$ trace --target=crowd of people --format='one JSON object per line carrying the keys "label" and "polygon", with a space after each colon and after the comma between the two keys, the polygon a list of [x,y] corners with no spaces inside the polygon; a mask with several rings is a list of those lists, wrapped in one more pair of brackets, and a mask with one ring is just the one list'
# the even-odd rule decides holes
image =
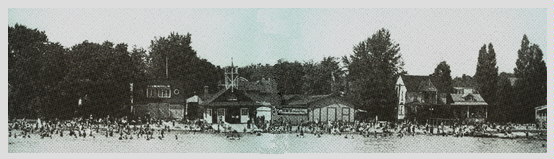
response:
{"label": "crowd of people", "polygon": [[518,138],[516,137],[536,138],[545,139],[545,131],[535,124],[518,124],[508,123],[504,124],[492,123],[478,123],[450,122],[426,123],[422,124],[413,122],[390,122],[380,121],[358,122],[344,122],[340,121],[326,122],[313,122],[301,121],[295,124],[291,121],[279,119],[271,124],[267,131],[273,133],[300,133],[300,137],[307,133],[315,134],[319,136],[325,134],[339,135],[344,134],[358,134],[364,137],[383,137],[392,136],[403,137],[407,135],[413,136],[418,135],[435,135],[461,137],[467,136],[482,137]]}
{"label": "crowd of people", "polygon": [[[42,119],[33,120],[23,119],[10,121],[8,125],[9,137],[18,138],[18,137],[27,138],[37,135],[41,138],[52,138],[52,136],[82,138],[95,138],[100,136],[111,137],[115,137],[120,140],[135,139],[143,138],[149,140],[157,138],[160,139],[166,138],[166,133],[172,131],[172,128],[176,126],[177,122],[176,120],[159,120],[152,118],[138,118],[135,120],[129,120],[127,117],[115,118],[109,116],[102,118],[94,118],[92,115],[88,118],[76,118],[68,120],[60,120],[56,119],[50,120],[40,120]],[[174,138],[178,138],[177,134]]]}
{"label": "crowd of people", "polygon": [[[308,133],[320,137],[325,134],[336,135],[344,135],[347,139],[349,134],[352,139],[354,134],[358,134],[364,137],[399,137],[421,135],[436,135],[462,137],[466,136],[485,137],[505,137],[509,138],[522,137],[544,138],[547,134],[533,124],[525,124],[467,123],[450,123],[446,124],[442,122],[437,124],[405,122],[399,123],[379,121],[359,122],[343,122],[339,121],[329,122],[322,122],[302,121],[294,123],[288,120],[280,119],[272,121],[265,121],[263,118],[254,120],[254,123],[249,122],[247,127],[242,130],[235,130],[228,124],[224,123],[214,124],[208,123],[202,120],[187,120],[183,121],[169,120],[163,120],[146,117],[141,118],[129,119],[127,117],[115,118],[108,116],[101,118],[94,118],[92,115],[87,118],[74,118],[70,120],[60,120],[56,119],[50,120],[31,120],[23,119],[10,121],[8,127],[9,133],[9,137],[18,138],[29,138],[33,137],[50,138],[54,136],[78,138],[95,138],[99,137],[114,138],[121,140],[126,140],[141,139],[150,140],[157,139],[162,140],[168,137],[168,133],[172,131],[179,131],[185,133],[226,133],[228,138],[236,139],[240,137],[239,131],[246,133],[248,132],[260,136],[262,132],[269,133],[296,133],[298,137],[303,137]],[[179,133],[172,133],[175,139],[179,139]],[[514,132],[522,133],[526,135],[514,135]]]}

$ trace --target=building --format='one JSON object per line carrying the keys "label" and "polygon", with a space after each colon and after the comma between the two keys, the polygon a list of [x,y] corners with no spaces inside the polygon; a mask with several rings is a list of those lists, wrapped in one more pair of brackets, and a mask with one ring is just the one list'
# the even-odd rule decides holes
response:
{"label": "building", "polygon": [[455,93],[450,94],[451,98],[452,98],[452,102],[450,103],[454,118],[465,119],[476,122],[484,121],[488,117],[487,108],[488,104],[484,100],[477,91],[470,87],[454,87]]}
{"label": "building", "polygon": [[535,107],[535,120],[539,127],[544,128],[546,128],[547,118],[547,106],[545,105],[541,106],[539,106]]}
{"label": "building", "polygon": [[151,79],[143,82],[133,83],[130,84],[131,98],[131,105],[130,110],[132,115],[139,117],[151,117],[159,119],[183,119],[185,111],[185,96],[181,92],[183,89],[183,83],[177,80],[161,79]]}
{"label": "building", "polygon": [[356,113],[353,105],[345,100],[343,97],[337,94],[330,94],[326,95],[293,95],[287,98],[277,109],[277,115],[274,117],[279,120],[283,119],[295,124],[299,123],[303,121],[307,121],[319,123],[322,122],[333,122],[337,121],[344,122],[354,122],[354,117]]}
{"label": "building", "polygon": [[275,106],[280,104],[280,96],[278,95],[275,81],[265,78],[259,81],[251,82],[244,78],[238,76],[238,72],[236,67],[232,66],[225,69],[225,83],[216,94],[208,94],[208,88],[204,88],[206,89],[200,99],[199,106],[204,120],[209,123],[218,123],[225,122],[234,124],[239,123],[248,123],[249,121],[253,123],[257,117],[264,116],[265,120],[271,120],[271,111]]}
{"label": "building", "polygon": [[263,78],[257,81],[250,81],[239,76],[233,65],[226,69],[226,82],[218,92],[213,94],[208,94],[209,90],[205,90],[203,95],[191,97],[187,105],[194,105],[194,103],[199,103],[199,109],[202,114],[204,120],[208,123],[218,123],[225,122],[235,124],[241,124],[250,122],[258,123],[261,118],[265,122],[274,121],[289,121],[294,124],[310,121],[319,122],[337,121],[354,122],[354,116],[356,112],[353,105],[347,102],[339,94],[319,95],[283,95],[278,92],[276,81],[269,78]]}
{"label": "building", "polygon": [[486,118],[486,108],[487,104],[479,94],[470,87],[459,87],[451,88],[441,85],[438,78],[429,76],[401,75],[397,80],[395,88],[398,96],[397,111],[397,120],[401,121],[405,120],[416,121],[445,120],[482,120]]}
{"label": "building", "polygon": [[401,121],[404,120],[427,120],[428,118],[432,118],[443,117],[438,113],[443,111],[446,107],[445,105],[448,101],[447,95],[448,95],[444,89],[439,89],[434,83],[432,77],[428,76],[423,76],[403,75],[398,78],[395,88],[398,96],[397,119]]}

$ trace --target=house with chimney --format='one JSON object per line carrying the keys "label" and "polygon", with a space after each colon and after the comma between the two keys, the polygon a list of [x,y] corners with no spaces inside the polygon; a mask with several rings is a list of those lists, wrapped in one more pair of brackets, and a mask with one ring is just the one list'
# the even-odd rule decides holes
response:
{"label": "house with chimney", "polygon": [[396,94],[398,98],[396,110],[396,116],[398,121],[436,122],[451,121],[457,120],[480,121],[486,119],[486,108],[488,104],[484,101],[480,94],[471,87],[456,87],[452,88],[448,86],[442,85],[438,78],[431,76],[405,75],[401,75],[395,83]]}

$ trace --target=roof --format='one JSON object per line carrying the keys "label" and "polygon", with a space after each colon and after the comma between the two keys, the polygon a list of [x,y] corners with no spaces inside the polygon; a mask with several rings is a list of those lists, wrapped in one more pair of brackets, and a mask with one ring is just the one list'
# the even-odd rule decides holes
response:
{"label": "roof", "polygon": [[535,107],[535,110],[546,110],[547,108],[547,106],[545,105],[541,105],[543,106],[539,106]]}
{"label": "roof", "polygon": [[264,79],[257,81],[253,82],[249,81],[246,79],[241,77],[239,83],[238,89],[248,91],[258,91],[264,93],[276,93],[278,92],[277,88],[277,84],[275,80],[268,79]]}
{"label": "roof", "polygon": [[313,96],[299,95],[295,98],[288,99],[291,100],[291,101],[286,104],[289,105],[304,105],[320,100],[331,96],[331,94],[326,94],[328,95],[311,95]]}
{"label": "roof", "polygon": [[264,93],[256,92],[246,91],[246,95],[255,101],[262,104],[263,105],[280,105],[281,103],[281,99],[280,95],[273,93]]}
{"label": "roof", "polygon": [[474,94],[471,93],[467,94],[450,94],[452,98],[453,102],[451,105],[488,105],[485,101],[480,95],[481,94]]}
{"label": "roof", "polygon": [[[279,94],[275,93],[266,93],[258,91],[246,90],[235,90],[235,93],[231,93],[226,89],[222,89],[216,93],[208,96],[204,97],[204,101],[201,103],[202,105],[223,106],[233,106],[238,104],[247,105],[280,105],[281,103],[281,98]],[[242,101],[230,102],[218,100],[218,98],[222,96],[226,96],[225,94],[229,95],[230,94],[236,94],[234,95],[239,96],[248,101]]]}
{"label": "roof", "polygon": [[200,104],[205,104],[213,102],[214,100],[225,92],[226,92],[227,89],[221,89],[221,90],[214,94],[208,95],[201,99],[205,100]]}
{"label": "roof", "polygon": [[430,77],[428,76],[407,75],[402,75],[401,77],[406,87],[407,91],[413,92],[428,91],[437,91],[437,88],[433,84]]}
{"label": "roof", "polygon": [[450,93],[452,92],[452,88],[448,88],[448,86],[443,84],[441,84],[440,79],[439,77],[435,77],[431,76],[429,77],[431,81],[436,88],[438,92]]}

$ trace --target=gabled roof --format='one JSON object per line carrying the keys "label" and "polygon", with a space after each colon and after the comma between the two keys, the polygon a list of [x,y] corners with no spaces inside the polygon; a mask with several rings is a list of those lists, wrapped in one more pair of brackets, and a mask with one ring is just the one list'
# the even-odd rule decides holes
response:
{"label": "gabled roof", "polygon": [[405,75],[403,75],[401,76],[401,77],[406,87],[407,91],[411,92],[430,91],[437,91],[437,88],[433,84],[430,77],[428,76]]}
{"label": "gabled roof", "polygon": [[226,89],[221,89],[221,90],[214,94],[206,96],[203,99],[202,97],[203,101],[202,103],[199,104],[205,104],[213,102],[216,98],[220,96],[228,90]]}
{"label": "gabled roof", "polygon": [[440,79],[441,78],[430,76],[430,79],[433,84],[436,88],[438,92],[445,93],[450,93],[452,92],[452,88],[448,88],[448,86],[446,85],[441,84]]}
{"label": "gabled roof", "polygon": [[273,106],[282,104],[281,103],[281,99],[280,95],[272,93],[262,93],[258,92],[246,91],[246,95],[258,103],[259,103],[263,105],[273,105]]}
{"label": "gabled roof", "polygon": [[451,105],[488,105],[485,101],[480,95],[481,94],[474,94],[471,93],[467,94],[450,94],[452,98],[453,102]]}
{"label": "gabled roof", "polygon": [[328,94],[326,95],[313,95],[309,96],[305,95],[299,95],[294,98],[289,99],[292,100],[288,102],[287,105],[304,105],[320,100],[331,96],[333,94]]}

